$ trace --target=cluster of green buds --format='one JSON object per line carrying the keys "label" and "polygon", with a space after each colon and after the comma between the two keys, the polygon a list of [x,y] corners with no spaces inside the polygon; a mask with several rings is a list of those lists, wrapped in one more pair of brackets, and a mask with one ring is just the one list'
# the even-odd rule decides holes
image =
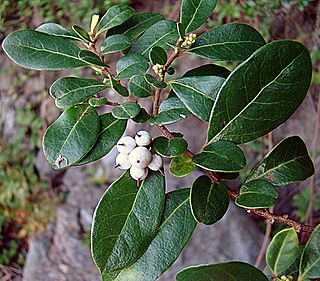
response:
{"label": "cluster of green buds", "polygon": [[282,275],[280,279],[280,280],[285,281],[292,281],[293,279],[293,277],[291,276]]}
{"label": "cluster of green buds", "polygon": [[162,78],[163,78],[165,71],[165,66],[160,64],[155,64],[152,68],[157,75]]}
{"label": "cluster of green buds", "polygon": [[185,39],[184,41],[181,45],[182,48],[186,48],[190,47],[193,43],[195,43],[196,38],[196,34],[192,33],[188,34],[186,37],[185,35]]}

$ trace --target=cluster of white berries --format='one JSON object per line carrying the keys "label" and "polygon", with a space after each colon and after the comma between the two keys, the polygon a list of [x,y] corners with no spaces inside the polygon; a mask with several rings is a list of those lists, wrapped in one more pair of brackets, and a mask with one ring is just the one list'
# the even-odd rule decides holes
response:
{"label": "cluster of white berries", "polygon": [[192,45],[194,42],[195,44],[196,34],[192,33],[191,33],[189,34],[188,34],[185,38],[184,42],[181,45],[182,48],[188,47]]}
{"label": "cluster of white berries", "polygon": [[165,66],[160,64],[155,64],[152,68],[157,75],[162,78],[164,75],[165,70]]}
{"label": "cluster of white berries", "polygon": [[292,281],[293,279],[293,277],[292,276],[288,276],[282,275],[280,279],[280,280],[287,281]]}
{"label": "cluster of white berries", "polygon": [[160,169],[162,165],[162,157],[156,154],[152,154],[149,148],[152,140],[150,134],[146,131],[140,131],[136,133],[135,138],[128,136],[123,137],[118,141],[117,146],[117,150],[120,152],[116,158],[116,167],[125,170],[130,169],[130,174],[133,179],[138,180],[143,180],[147,177],[148,173],[148,168],[151,170],[156,171]]}

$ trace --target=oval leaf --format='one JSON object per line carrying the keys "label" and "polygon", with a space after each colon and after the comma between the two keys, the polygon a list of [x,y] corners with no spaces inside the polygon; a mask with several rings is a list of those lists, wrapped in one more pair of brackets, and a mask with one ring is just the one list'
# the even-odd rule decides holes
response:
{"label": "oval leaf", "polygon": [[117,62],[116,67],[117,75],[116,79],[119,80],[124,80],[129,79],[133,76],[137,74],[144,75],[148,68],[148,61],[142,56],[138,54],[129,54],[124,56]]}
{"label": "oval leaf", "polygon": [[183,138],[179,137],[175,137],[168,139],[165,137],[160,136],[160,137],[155,138],[153,141],[153,147],[156,152],[162,156],[169,157],[177,156],[181,154],[187,150],[188,143]]}
{"label": "oval leaf", "polygon": [[108,65],[103,62],[100,58],[99,56],[92,52],[88,50],[81,50],[79,54],[78,53],[79,58],[91,65],[93,65],[103,67],[108,67]]}
{"label": "oval leaf", "polygon": [[192,161],[192,159],[187,156],[183,154],[173,158],[170,164],[170,173],[175,176],[178,177],[183,177],[189,175],[196,167],[196,166]]}
{"label": "oval leaf", "polygon": [[225,78],[226,78],[230,75],[231,71],[226,68],[218,65],[212,64],[205,64],[207,65],[202,65],[198,67],[187,71],[183,76],[183,77],[200,76],[219,76]]}
{"label": "oval leaf", "polygon": [[156,80],[153,76],[149,74],[145,74],[144,77],[147,82],[148,83],[154,87],[156,88],[163,89],[167,87],[167,84],[165,82]]}
{"label": "oval leaf", "polygon": [[166,63],[167,59],[167,55],[166,51],[162,48],[158,46],[156,46],[152,48],[149,54],[150,61],[155,65],[156,64],[164,65]]}
{"label": "oval leaf", "polygon": [[211,225],[215,223],[221,219],[228,210],[229,202],[228,188],[221,182],[216,183],[212,183],[209,177],[205,176],[199,176],[194,182],[191,189],[190,201],[192,212],[194,216],[198,223],[203,223],[207,225]]}
{"label": "oval leaf", "polygon": [[131,41],[127,36],[120,34],[116,34],[109,37],[105,38],[103,42],[102,43],[100,56],[101,55],[109,54],[124,50],[130,46],[131,46]]}
{"label": "oval leaf", "polygon": [[81,39],[72,31],[64,28],[58,24],[54,23],[46,23],[41,25],[35,30],[37,31],[61,37],[68,38],[66,39],[78,40],[80,41]]}
{"label": "oval leaf", "polygon": [[117,93],[122,96],[125,97],[129,96],[128,90],[112,77],[112,75],[109,75],[109,78],[112,89]]}
{"label": "oval leaf", "polygon": [[86,30],[81,27],[77,25],[73,25],[72,27],[73,31],[78,35],[79,39],[80,37],[83,41],[88,42],[92,42],[91,38],[90,37],[90,36]]}
{"label": "oval leaf", "polygon": [[137,123],[142,124],[146,122],[147,122],[150,117],[146,110],[143,108],[141,108],[139,114],[133,118],[132,119],[133,121]]}
{"label": "oval leaf", "polygon": [[252,55],[249,59],[238,66],[227,79],[219,92],[217,100],[214,106],[210,120],[210,126],[208,134],[208,141],[223,139],[238,143],[244,143],[255,139],[273,130],[290,117],[290,116],[302,102],[308,90],[312,72],[310,56],[306,48],[301,44],[295,41],[284,40],[272,42],[261,48]]}
{"label": "oval leaf", "polygon": [[141,98],[146,98],[150,96],[151,94],[152,93],[150,84],[145,80],[144,76],[139,75],[135,75],[131,77],[128,83],[128,86],[130,93],[134,96]]}
{"label": "oval leaf", "polygon": [[122,119],[128,119],[133,118],[139,114],[140,110],[140,106],[135,102],[127,102],[113,108],[112,110],[112,114],[115,118]]}

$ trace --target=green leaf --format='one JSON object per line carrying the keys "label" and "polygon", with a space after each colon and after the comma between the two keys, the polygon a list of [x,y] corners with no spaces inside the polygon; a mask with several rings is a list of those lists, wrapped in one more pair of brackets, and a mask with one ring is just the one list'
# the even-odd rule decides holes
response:
{"label": "green leaf", "polygon": [[137,123],[142,124],[148,121],[149,117],[150,117],[146,110],[143,108],[142,107],[138,115],[131,119],[133,120],[133,121]]}
{"label": "green leaf", "polygon": [[163,20],[156,23],[147,29],[143,35],[139,38],[131,48],[130,53],[137,53],[142,55],[148,58],[150,50],[155,46],[159,46],[166,50],[169,48],[170,44],[175,44],[178,39],[179,35],[178,36],[176,25],[174,21],[168,20]]}
{"label": "green leaf", "polygon": [[167,55],[166,51],[162,48],[158,46],[156,46],[152,48],[149,54],[149,58],[153,65],[157,64],[164,65],[166,63],[167,59]]}
{"label": "green leaf", "polygon": [[140,188],[137,187],[135,182],[130,176],[127,171],[116,181],[109,187],[100,200],[94,214],[91,238],[92,248],[92,255],[95,262],[101,273],[105,274],[119,270],[127,266],[142,255],[149,244],[155,235],[161,221],[161,217],[164,206],[164,199],[165,184],[164,177],[158,172],[152,172],[142,183]]}
{"label": "green leaf", "polygon": [[46,23],[41,25],[35,30],[37,31],[57,36],[62,37],[69,39],[76,40],[81,40],[74,32],[65,28],[64,28],[58,24],[54,23]]}
{"label": "green leaf", "polygon": [[99,23],[97,35],[109,29],[120,25],[130,18],[134,13],[133,9],[127,6],[126,6],[115,5],[110,8],[107,11],[101,19]]}
{"label": "green leaf", "polygon": [[177,95],[178,97],[193,114],[199,118],[205,121],[209,121],[210,114],[219,90],[225,80],[224,78],[217,76],[196,76],[192,77],[186,77],[171,81],[170,84],[173,90]]}
{"label": "green leaf", "polygon": [[135,263],[119,272],[117,276],[113,276],[109,279],[106,275],[104,280],[127,281],[146,281],[155,280],[165,271],[170,267],[180,254],[189,240],[195,228],[196,224],[191,212],[189,202],[189,195],[190,189],[181,189],[170,192],[166,196],[166,200],[163,221],[156,235],[148,247],[146,251]]}
{"label": "green leaf", "polygon": [[76,165],[81,165],[96,161],[108,154],[117,143],[124,133],[127,125],[127,120],[114,118],[111,113],[106,113],[99,116],[100,120],[100,131],[96,143],[83,159],[76,163]]}
{"label": "green leaf", "polygon": [[306,48],[301,44],[295,41],[283,40],[285,41],[275,41],[270,43],[256,51],[250,58],[238,66],[227,79],[219,92],[218,97],[211,114],[208,136],[209,142],[219,139],[223,139],[238,143],[244,143],[255,139],[271,131],[290,117],[290,116],[302,102],[307,92],[310,83],[312,70],[310,57]]}
{"label": "green leaf", "polygon": [[178,177],[183,177],[189,175],[196,167],[196,166],[192,161],[192,159],[187,156],[183,154],[173,158],[171,161],[170,166],[170,173],[175,176]]}
{"label": "green leaf", "polygon": [[135,75],[131,77],[128,83],[128,86],[130,93],[134,96],[141,98],[146,98],[150,96],[151,94],[152,93],[150,84],[145,80],[144,76],[139,75]]}
{"label": "green leaf", "polygon": [[60,108],[64,108],[72,106],[80,103],[84,101],[98,93],[103,90],[109,87],[109,85],[105,84],[93,79],[86,79],[74,77],[62,77],[55,81],[51,86],[49,90],[50,95],[55,99],[56,106]]}
{"label": "green leaf", "polygon": [[122,24],[118,26],[108,30],[107,35],[107,36],[115,34],[122,34],[128,36],[132,41],[139,37],[142,33],[143,33],[151,26],[157,22],[164,19],[163,15],[162,15],[158,13],[147,12],[144,12],[140,13],[136,13],[126,21]]}
{"label": "green leaf", "polygon": [[50,165],[56,169],[64,168],[72,165],[84,157],[87,153],[94,145],[97,139],[99,133],[100,127],[99,117],[94,108],[88,105],[77,105],[70,108],[63,112],[56,121],[51,124],[47,129],[44,136],[43,143],[44,154]]}
{"label": "green leaf", "polygon": [[235,179],[239,177],[239,172],[227,173],[220,172],[216,172],[216,173],[220,179],[224,179],[231,180]]}
{"label": "green leaf", "polygon": [[92,42],[92,41],[87,31],[81,27],[77,25],[73,25],[72,27],[73,31],[78,35],[79,39],[80,37],[83,41],[88,42]]}
{"label": "green leaf", "polygon": [[190,113],[189,111],[179,99],[175,97],[171,97],[173,98],[168,98],[161,103],[159,109],[159,114],[155,116],[151,116],[150,121],[149,121],[151,125],[153,125],[157,124],[161,126],[162,125],[171,124],[186,118]]}
{"label": "green leaf", "polygon": [[299,281],[304,281],[304,280],[320,278],[320,223],[314,230],[311,235],[304,249],[301,257],[299,269],[300,273],[298,280]]}
{"label": "green leaf", "polygon": [[202,223],[207,225],[211,225],[215,223],[221,219],[228,210],[229,202],[229,196],[227,187],[221,182],[216,183],[212,183],[208,176],[203,175],[197,178],[194,182],[191,189],[190,202],[193,215],[198,223]]}
{"label": "green leaf", "polygon": [[307,148],[305,144],[301,138],[297,136],[292,136],[283,140],[268,153],[265,157],[255,168],[250,174],[247,181],[260,178],[270,181],[273,185],[280,186],[292,183],[306,180],[309,177],[314,173],[314,166],[312,161],[309,156]]}
{"label": "green leaf", "polygon": [[188,33],[193,31],[200,27],[211,15],[217,3],[217,0],[183,0],[181,4],[180,17],[180,21],[182,26],[185,31],[185,33]]}
{"label": "green leaf", "polygon": [[207,265],[191,266],[184,269],[177,274],[176,281],[193,281],[197,280],[206,281],[254,281],[268,281],[268,278],[260,270],[249,264],[242,262],[229,262],[225,263],[219,263]]}
{"label": "green leaf", "polygon": [[80,59],[81,59],[89,64],[102,67],[108,67],[108,65],[103,62],[100,58],[99,56],[92,52],[88,50],[81,50],[78,55]]}
{"label": "green leaf", "polygon": [[165,82],[156,80],[153,76],[149,74],[145,74],[144,77],[147,82],[148,83],[154,87],[156,88],[163,89],[167,87],[167,84]]}
{"label": "green leaf", "polygon": [[100,55],[104,55],[113,53],[124,50],[125,49],[131,46],[131,40],[125,35],[120,34],[116,34],[109,37],[105,38],[103,42],[102,43]]}
{"label": "green leaf", "polygon": [[210,144],[205,147],[201,153],[194,156],[192,160],[197,166],[204,168],[208,170],[219,172],[237,172],[243,169],[246,163],[245,157],[242,151],[239,147],[232,143],[227,141],[218,141]]}
{"label": "green leaf", "polygon": [[196,41],[188,51],[203,57],[218,61],[244,61],[254,52],[265,44],[265,41],[259,32],[249,25],[238,23],[229,23],[217,27],[206,32],[197,38]]}
{"label": "green leaf", "polygon": [[205,64],[193,69],[187,71],[183,76],[183,77],[200,76],[219,76],[225,78],[227,78],[230,74],[231,72],[226,68],[218,65],[212,64]]}
{"label": "green leaf", "polygon": [[177,30],[180,38],[184,38],[186,34],[185,29],[185,27],[179,22],[177,22]]}
{"label": "green leaf", "polygon": [[277,191],[274,186],[267,181],[261,179],[257,179],[243,184],[240,190],[240,195],[235,202],[238,206],[246,208],[268,208],[272,206],[276,203],[278,196]]}
{"label": "green leaf", "polygon": [[181,137],[175,137],[168,139],[165,137],[160,136],[160,137],[155,138],[153,141],[153,147],[156,152],[162,156],[168,157],[172,157],[177,156],[183,153],[187,150],[188,143]]}
{"label": "green leaf", "polygon": [[112,110],[112,114],[115,118],[122,119],[128,119],[136,117],[139,114],[140,110],[140,106],[135,102],[127,102],[113,108]]}
{"label": "green leaf", "polygon": [[111,84],[112,89],[117,93],[122,96],[125,97],[129,96],[128,90],[112,77],[112,75],[109,75],[109,79]]}
{"label": "green leaf", "polygon": [[117,62],[116,67],[117,75],[116,79],[119,80],[123,80],[130,79],[132,76],[140,74],[140,75],[144,75],[148,68],[149,67],[148,62],[144,57],[138,54],[129,54],[124,56]]}
{"label": "green leaf", "polygon": [[107,98],[103,97],[93,97],[88,100],[89,105],[93,107],[100,107],[106,105],[108,101]]}
{"label": "green leaf", "polygon": [[266,256],[266,260],[268,265],[272,271],[276,276],[285,271],[294,263],[297,258],[299,254],[299,240],[296,231],[292,228],[284,229],[277,233],[273,238],[267,250]]}
{"label": "green leaf", "polygon": [[80,49],[68,40],[54,35],[50,35],[42,32],[30,30],[23,30],[14,32],[7,36],[3,42],[2,47],[6,53],[14,62],[23,67],[38,70],[58,70],[74,68],[88,65],[85,61],[81,60],[78,56]]}

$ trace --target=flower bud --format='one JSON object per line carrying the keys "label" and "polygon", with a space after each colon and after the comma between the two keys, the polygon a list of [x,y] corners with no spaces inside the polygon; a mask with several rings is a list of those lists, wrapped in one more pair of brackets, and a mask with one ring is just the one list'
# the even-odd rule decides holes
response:
{"label": "flower bud", "polygon": [[151,137],[149,133],[150,132],[144,131],[143,130],[138,132],[137,131],[135,138],[136,144],[139,146],[148,146],[151,142]]}
{"label": "flower bud", "polygon": [[119,153],[116,158],[116,167],[121,168],[119,169],[125,170],[129,169],[131,166],[131,165],[128,158],[128,154],[124,153]]}
{"label": "flower bud", "polygon": [[143,147],[136,147],[130,152],[129,157],[129,161],[132,166],[136,168],[140,168],[141,169],[146,168],[151,161],[152,159],[152,155],[150,151],[147,148]]}
{"label": "flower bud", "polygon": [[148,166],[151,170],[155,171],[159,170],[162,166],[162,159],[160,155],[156,154],[154,154],[152,160],[149,164]]}
{"label": "flower bud", "polygon": [[137,168],[132,166],[130,169],[130,174],[133,179],[138,180],[143,180],[147,177],[148,173],[148,169],[146,168]]}
{"label": "flower bud", "polygon": [[129,136],[125,136],[120,139],[117,144],[117,149],[120,153],[124,153],[128,154],[136,147],[136,143],[134,139],[133,138]]}

